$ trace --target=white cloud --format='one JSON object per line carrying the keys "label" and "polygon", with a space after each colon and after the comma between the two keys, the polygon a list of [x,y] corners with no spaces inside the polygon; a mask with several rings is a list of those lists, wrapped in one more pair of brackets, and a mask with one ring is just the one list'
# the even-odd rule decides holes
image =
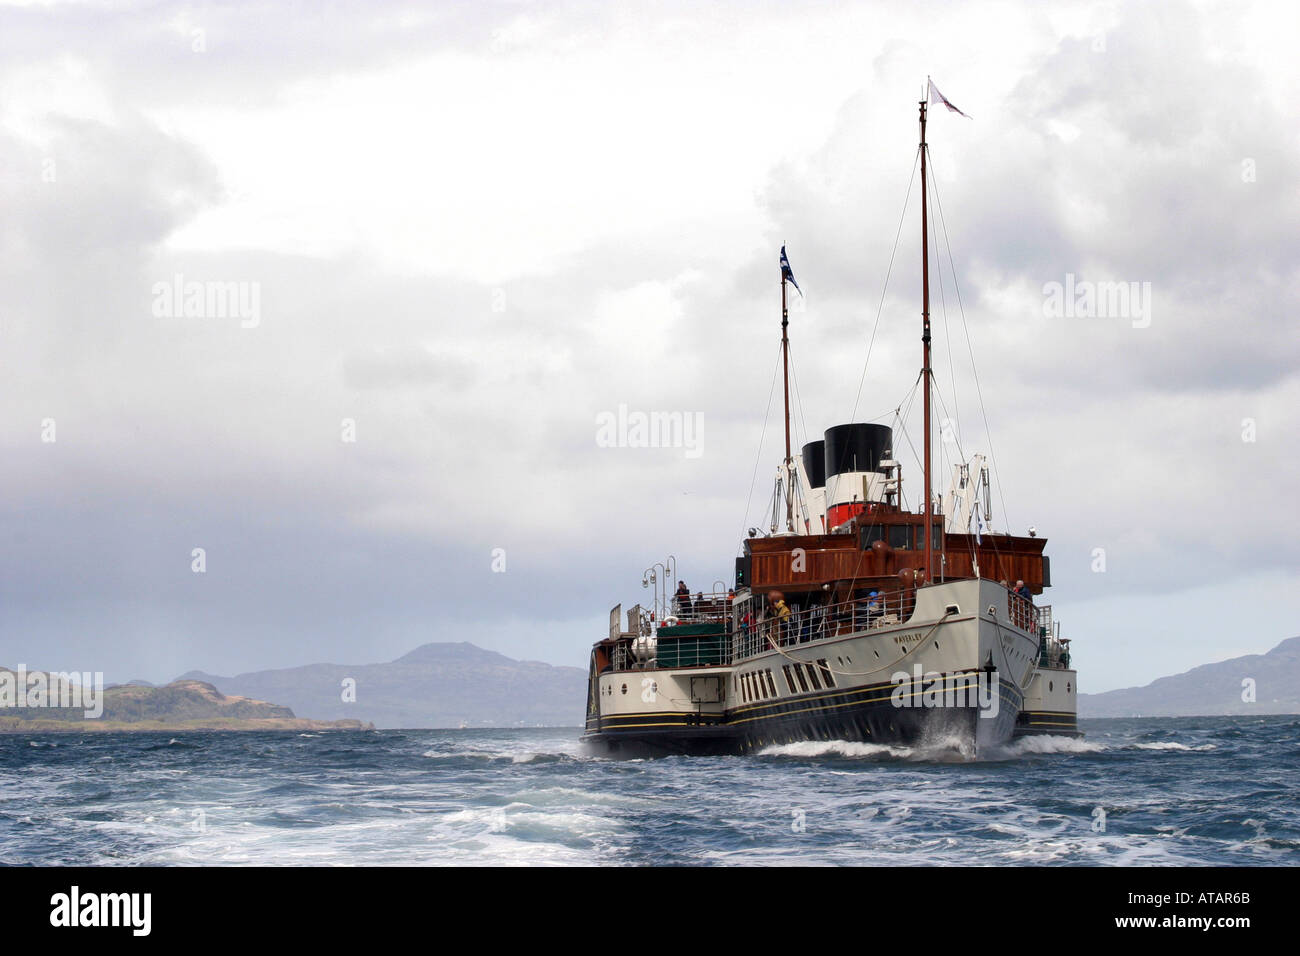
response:
{"label": "white cloud", "polygon": [[[806,296],[792,315],[797,441],[849,416],[915,152],[915,100],[927,72],[976,120],[935,116],[931,149],[1011,520],[1049,536],[1058,603],[1077,617],[1079,660],[1126,641],[1133,607],[1160,608],[1248,563],[1271,575],[1295,574],[1297,549],[1278,528],[1297,417],[1296,341],[1282,321],[1300,305],[1293,231],[1296,197],[1283,186],[1298,147],[1284,120],[1298,72],[1257,8],[1080,6],[1050,10],[1006,4],[1004,17],[958,6],[937,20],[926,12],[870,4],[756,13],[750,4],[648,14],[634,7],[503,6],[453,14],[400,5],[251,29],[243,6],[209,10],[209,52],[194,56],[150,7],[113,20],[97,10],[10,13],[0,107],[2,372],[13,396],[0,438],[7,459],[2,526],[17,546],[3,559],[15,659],[108,653],[123,677],[167,678],[180,641],[190,666],[224,672],[317,659],[388,659],[427,639],[476,639],[513,654],[581,664],[609,605],[637,600],[640,569],[671,551],[694,586],[727,576],[738,538],[764,508],[780,439],[779,387],[747,513],[779,327],[775,250],[785,241]],[[888,415],[915,381],[919,336],[916,222],[906,220],[858,417]],[[1066,274],[1153,283],[1157,311],[1151,326],[1044,318],[1042,285]],[[259,282],[264,314],[260,327],[152,317],[148,289],[178,272],[199,280]],[[967,451],[987,446],[945,249],[934,273],[938,388],[962,418]],[[702,414],[705,450],[596,448],[595,415],[619,406]],[[1262,651],[1282,637],[1265,587],[1242,609]],[[1123,645],[1142,674],[1173,660],[1174,632]],[[187,575],[189,548],[207,542],[213,570],[202,583]],[[511,571],[492,577],[486,555],[505,546]],[[58,418],[58,446],[40,445],[38,422]],[[1108,547],[1108,575],[1087,570],[1094,546]],[[1258,442],[1240,441],[1243,417],[1258,419]],[[358,442],[339,442],[341,419],[356,420]],[[1241,181],[1242,158],[1258,160],[1258,182]],[[57,158],[57,182],[40,181],[45,155]]]}

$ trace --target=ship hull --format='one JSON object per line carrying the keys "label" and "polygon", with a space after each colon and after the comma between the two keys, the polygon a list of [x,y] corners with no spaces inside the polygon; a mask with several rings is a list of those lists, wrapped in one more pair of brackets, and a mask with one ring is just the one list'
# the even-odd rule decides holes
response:
{"label": "ship hull", "polygon": [[[950,749],[968,757],[991,751],[1025,732],[1078,733],[1062,716],[1051,727],[1023,722],[1027,689],[1038,689],[1033,661],[1038,638],[989,613],[996,596],[987,583],[972,581],[932,587],[914,619],[896,626],[754,656],[717,670],[719,685],[728,688],[714,701],[682,705],[711,668],[682,671],[650,669],[601,675],[593,696],[599,703],[588,716],[583,742],[594,754],[614,757],[743,754],[778,745],[810,741],[849,741],[896,747]],[[790,693],[787,662],[828,668],[830,684],[813,693]],[[740,677],[765,672],[778,695],[766,700],[743,700]],[[944,697],[943,687],[982,687],[983,695]],[[980,615],[942,617],[944,607],[980,608]],[[850,669],[848,661],[881,661],[881,667],[861,673]],[[648,701],[635,691],[648,688],[656,692]]]}
{"label": "ship hull", "polygon": [[[977,708],[943,709],[900,709],[890,703],[887,695],[884,700],[828,701],[819,706],[798,706],[736,726],[725,725],[640,728],[633,725],[589,731],[581,740],[593,753],[614,757],[650,757],[676,755],[740,755],[779,745],[810,741],[860,742],[893,747],[933,747],[973,755],[1012,738],[1016,710],[993,718],[989,724]],[[1010,687],[1003,690],[1011,698]]]}

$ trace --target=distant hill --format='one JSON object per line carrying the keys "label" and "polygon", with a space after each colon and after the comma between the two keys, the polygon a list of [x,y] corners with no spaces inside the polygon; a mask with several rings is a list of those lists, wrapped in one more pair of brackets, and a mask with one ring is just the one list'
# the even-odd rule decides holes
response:
{"label": "distant hill", "polygon": [[[1193,716],[1300,713],[1300,637],[1292,637],[1263,655],[1249,655],[1194,668],[1184,673],[1159,679],[1143,687],[1121,689],[1098,694],[1079,694],[1078,703],[1080,717]],[[1246,678],[1255,681],[1255,703],[1242,701],[1243,683]]]}
{"label": "distant hill", "polygon": [[[346,665],[321,663],[285,669],[250,672],[230,678],[193,671],[182,677],[207,681],[225,693],[285,702],[295,713],[321,719],[357,718],[383,728],[427,728],[469,726],[580,726],[584,716],[587,675],[583,669],[513,659],[466,642],[425,644],[392,662]],[[356,701],[343,702],[344,680],[355,680]]]}
{"label": "distant hill", "polygon": [[[134,683],[105,687],[102,693],[102,715],[87,719],[85,707],[0,707],[0,731],[24,731],[187,730],[212,729],[227,730],[280,729],[362,729],[362,723],[354,720],[334,723],[298,718],[290,708],[240,696],[226,696],[211,684],[196,680],[178,680],[162,687]],[[61,681],[56,675],[48,679],[55,692],[50,699],[57,699]]]}

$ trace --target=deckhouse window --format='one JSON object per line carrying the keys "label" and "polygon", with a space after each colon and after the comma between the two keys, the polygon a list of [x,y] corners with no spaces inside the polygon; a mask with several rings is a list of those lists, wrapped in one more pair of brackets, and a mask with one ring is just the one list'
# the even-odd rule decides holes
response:
{"label": "deckhouse window", "polygon": [[910,526],[906,525],[895,525],[888,528],[889,536],[888,542],[891,547],[897,550],[909,550],[911,547],[912,535],[912,530]]}

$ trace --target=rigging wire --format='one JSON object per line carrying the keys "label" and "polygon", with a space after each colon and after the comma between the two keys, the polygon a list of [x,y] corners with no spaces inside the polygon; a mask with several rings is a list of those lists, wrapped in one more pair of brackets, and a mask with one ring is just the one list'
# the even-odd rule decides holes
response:
{"label": "rigging wire", "polygon": [[762,452],[775,388],[775,384],[780,367],[781,350],[778,346],[776,363],[770,388],[759,445],[744,516],[744,524],[740,536],[741,544],[738,549],[743,548],[743,542],[746,537],[748,526],[748,518],[752,504],[752,497],[757,478],[757,474],[762,458]]}
{"label": "rigging wire", "polygon": [[[938,278],[945,339],[945,347],[949,364],[953,398],[953,418],[956,435],[961,433],[958,390],[955,381],[955,361],[953,356],[946,304],[946,298],[942,276],[941,257],[936,256],[936,273]],[[930,223],[936,250],[939,248],[938,222]],[[930,182],[930,190],[937,204],[937,182]],[[955,285],[955,269],[950,269]],[[927,155],[929,150],[927,145]]]}
{"label": "rigging wire", "polygon": [[[803,436],[803,442],[797,442],[799,449],[809,440],[809,436],[800,392],[798,387],[794,361],[791,347],[787,344],[787,348],[791,379],[795,395],[798,411],[799,421],[802,426]],[[795,455],[792,449],[792,458]]]}
{"label": "rigging wire", "polygon": [[[993,474],[996,478],[998,473],[986,408],[983,398],[967,320],[964,311],[964,306],[956,276],[948,233],[937,189],[937,177],[935,177],[935,201],[950,263],[950,267],[969,354],[973,375],[989,448],[989,459]],[[999,498],[1002,505],[1002,511],[1009,534],[1011,524],[1010,517],[1006,505],[1002,484],[999,477],[997,482]]]}
{"label": "rigging wire", "polygon": [[[953,442],[957,447],[957,453],[958,459],[950,462],[952,464],[965,464],[966,462],[964,449],[962,448],[959,430],[953,429]],[[948,410],[938,386],[934,385],[932,380],[932,386],[933,394],[941,407],[941,413],[948,419]],[[943,454],[942,446],[944,442],[941,436],[940,446],[940,454]]]}
{"label": "rigging wire", "polygon": [[[893,411],[894,419],[891,427],[896,434],[901,434],[914,455],[919,471],[921,468],[921,460],[907,430],[906,420],[911,411],[919,386],[922,374],[919,370],[911,388],[901,404]],[[899,507],[906,511],[906,501],[901,482],[899,488]],[[899,458],[896,438],[892,450],[895,461]]]}
{"label": "rigging wire", "polygon": [[867,371],[876,338],[889,281],[896,255],[908,205],[915,178],[920,156],[918,149],[907,189],[894,244],[889,261],[876,316],[871,335],[860,381],[852,412],[849,418],[850,422],[854,421],[866,378]]}

